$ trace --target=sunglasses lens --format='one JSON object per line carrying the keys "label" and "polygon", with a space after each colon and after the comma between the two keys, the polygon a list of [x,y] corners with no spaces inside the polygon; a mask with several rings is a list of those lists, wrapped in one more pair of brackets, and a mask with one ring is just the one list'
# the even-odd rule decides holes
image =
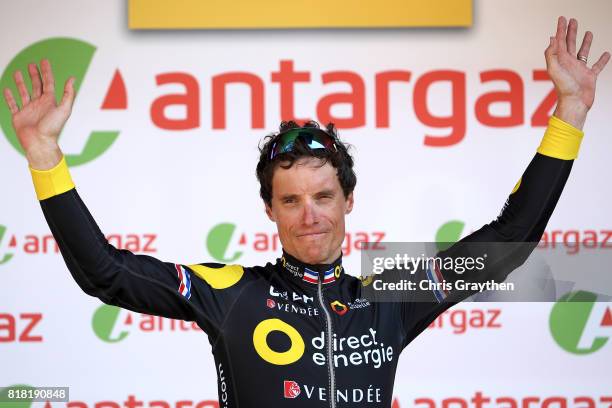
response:
{"label": "sunglasses lens", "polygon": [[270,155],[270,160],[280,154],[292,151],[298,138],[312,150],[319,149],[335,150],[335,144],[333,138],[325,132],[319,129],[292,129],[281,135],[278,141],[273,144]]}

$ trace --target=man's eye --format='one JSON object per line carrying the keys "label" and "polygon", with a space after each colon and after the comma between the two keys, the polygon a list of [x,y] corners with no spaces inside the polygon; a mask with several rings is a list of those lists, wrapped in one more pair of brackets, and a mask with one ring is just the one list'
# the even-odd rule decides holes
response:
{"label": "man's eye", "polygon": [[283,199],[283,203],[288,204],[294,203],[295,201],[295,199],[289,198],[285,198],[287,199]]}

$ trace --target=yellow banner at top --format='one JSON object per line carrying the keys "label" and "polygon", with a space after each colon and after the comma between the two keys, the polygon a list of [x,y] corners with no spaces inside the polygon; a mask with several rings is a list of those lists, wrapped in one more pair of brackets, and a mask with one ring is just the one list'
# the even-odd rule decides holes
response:
{"label": "yellow banner at top", "polygon": [[472,25],[472,0],[129,0],[128,15],[129,29],[287,29],[320,28],[382,28],[405,27],[466,27]]}

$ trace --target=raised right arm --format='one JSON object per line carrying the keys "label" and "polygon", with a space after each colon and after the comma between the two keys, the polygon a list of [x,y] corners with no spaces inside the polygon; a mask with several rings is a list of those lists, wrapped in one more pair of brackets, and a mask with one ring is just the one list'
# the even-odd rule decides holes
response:
{"label": "raised right arm", "polygon": [[83,291],[107,303],[138,312],[191,321],[195,321],[210,334],[216,333],[241,285],[235,285],[231,288],[217,287],[215,277],[219,274],[230,275],[236,283],[242,279],[243,269],[239,266],[229,267],[217,264],[183,265],[165,262],[150,256],[138,255],[126,250],[120,250],[109,244],[77,192],[58,144],[58,137],[70,114],[75,97],[74,78],[67,80],[60,104],[56,102],[53,76],[49,62],[45,59],[41,63],[41,75],[36,64],[30,64],[29,71],[32,83],[32,95],[28,92],[21,72],[15,73],[15,81],[22,104],[19,108],[11,90],[5,89],[4,94],[12,116],[16,134],[28,160],[37,196],[48,224],[71,274]]}

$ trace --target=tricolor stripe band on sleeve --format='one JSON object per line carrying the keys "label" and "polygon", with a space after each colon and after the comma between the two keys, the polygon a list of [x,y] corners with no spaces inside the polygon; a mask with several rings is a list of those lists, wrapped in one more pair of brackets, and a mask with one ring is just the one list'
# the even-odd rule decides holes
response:
{"label": "tricolor stripe band on sleeve", "polygon": [[179,285],[178,292],[187,299],[190,299],[191,293],[190,291],[191,287],[191,280],[190,276],[189,271],[182,266],[175,263],[175,267],[177,272],[177,276],[179,280]]}
{"label": "tricolor stripe band on sleeve", "polygon": [[432,282],[434,287],[433,292],[439,303],[448,296],[448,292],[444,290],[437,288],[442,288],[443,277],[436,264],[434,260],[432,268],[431,262],[428,262],[426,269],[426,273],[428,278],[430,282]]}

